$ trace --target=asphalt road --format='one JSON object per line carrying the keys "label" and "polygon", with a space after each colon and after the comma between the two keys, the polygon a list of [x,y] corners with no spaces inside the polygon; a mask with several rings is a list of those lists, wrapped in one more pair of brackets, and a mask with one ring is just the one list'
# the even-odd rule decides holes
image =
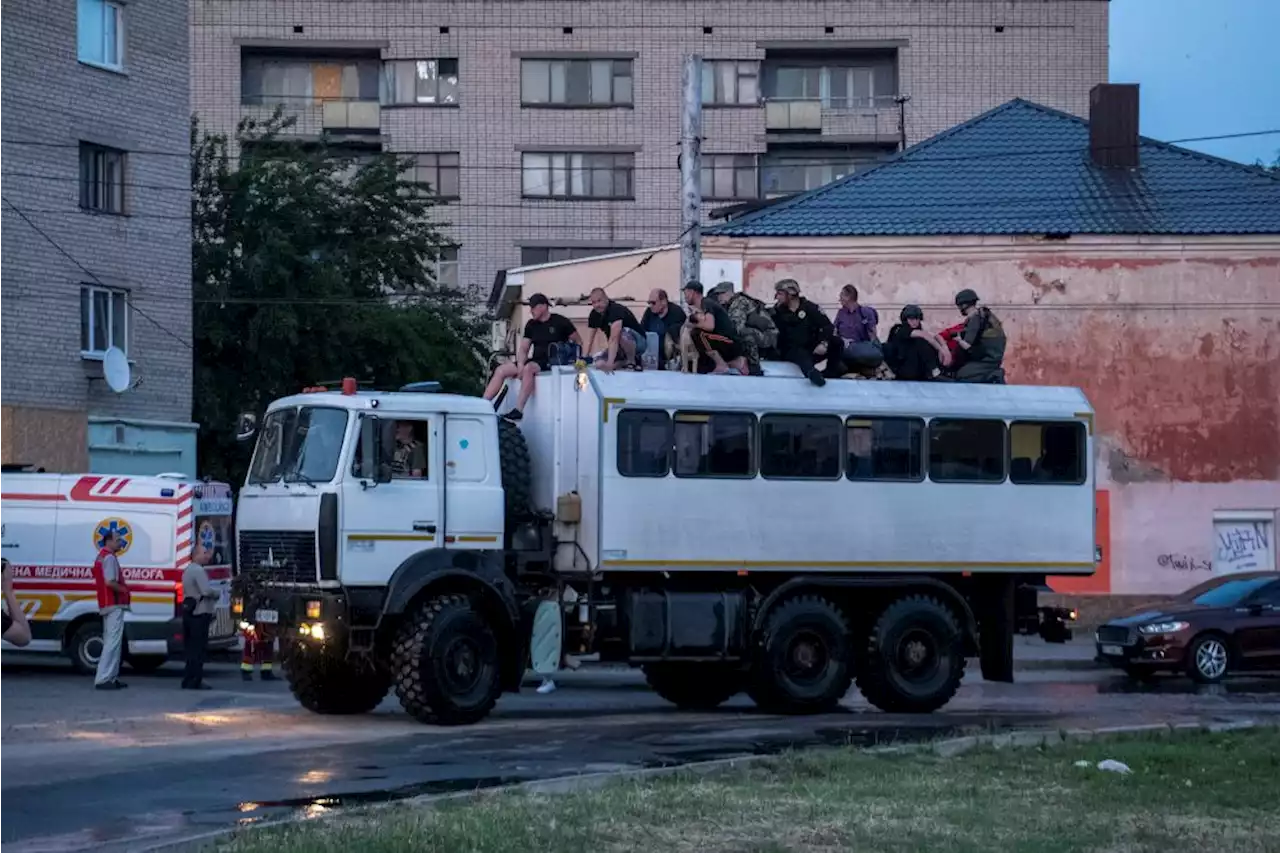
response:
{"label": "asphalt road", "polygon": [[1137,688],[1111,672],[1026,671],[1014,685],[985,683],[973,673],[946,711],[918,717],[878,713],[852,692],[839,713],[801,719],[760,715],[743,696],[714,713],[680,713],[646,690],[633,673],[578,673],[561,680],[561,690],[546,696],[528,692],[505,697],[489,720],[467,728],[432,728],[413,723],[390,698],[375,714],[353,718],[319,717],[296,707],[283,684],[242,683],[232,666],[218,665],[209,680],[220,689],[204,693],[179,691],[176,665],[149,676],[127,676],[132,688],[117,694],[94,693],[89,681],[56,664],[17,664],[6,654],[3,681],[2,815],[0,841],[14,853],[52,853],[80,849],[131,850],[212,830],[294,815],[313,815],[350,805],[606,770],[661,766],[822,745],[888,743],[1007,728],[1072,728],[1164,722],[1226,722],[1280,718],[1280,680],[1249,679],[1201,689],[1179,679]]}

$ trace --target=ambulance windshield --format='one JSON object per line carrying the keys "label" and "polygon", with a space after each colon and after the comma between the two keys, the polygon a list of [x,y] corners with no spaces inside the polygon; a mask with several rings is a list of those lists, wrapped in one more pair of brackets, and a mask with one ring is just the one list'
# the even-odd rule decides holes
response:
{"label": "ambulance windshield", "polygon": [[348,412],[344,409],[307,406],[274,411],[267,415],[262,426],[247,480],[248,484],[259,485],[281,481],[312,483],[329,482],[336,473],[347,425]]}

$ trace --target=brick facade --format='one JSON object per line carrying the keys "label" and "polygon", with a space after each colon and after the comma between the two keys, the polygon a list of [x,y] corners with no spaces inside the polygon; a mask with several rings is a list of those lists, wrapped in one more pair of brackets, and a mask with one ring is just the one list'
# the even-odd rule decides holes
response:
{"label": "brick facade", "polygon": [[[188,131],[190,86],[188,76],[188,13],[186,3],[131,2],[124,6],[123,73],[99,68],[77,61],[77,2],[33,3],[5,0],[3,7],[3,188],[3,399],[6,407],[4,460],[56,465],[85,458],[85,420],[89,414],[185,423],[190,420],[192,389]],[[113,394],[101,378],[100,364],[81,357],[81,283],[94,283],[94,275],[108,286],[126,290],[133,308],[128,313],[128,353],[140,384],[126,394]],[[80,144],[84,142],[125,150],[125,215],[96,214],[80,210]],[[49,449],[46,436],[20,441],[23,431],[8,428],[34,419],[65,438],[67,449]],[[13,204],[75,260],[69,259],[14,212]],[[60,412],[77,414],[79,429],[67,431]]]}
{"label": "brick facade", "polygon": [[[440,212],[460,245],[460,283],[486,293],[497,271],[519,265],[522,245],[643,247],[671,241],[680,232],[678,154],[682,55],[698,52],[707,59],[765,59],[766,51],[788,46],[894,44],[898,52],[899,92],[912,98],[905,109],[908,142],[917,142],[1016,96],[1085,115],[1089,87],[1107,79],[1107,3],[1102,0],[1047,0],[1043,2],[907,0],[812,0],[783,3],[758,0],[609,2],[426,2],[355,0],[339,4],[289,0],[198,0],[192,7],[192,104],[211,128],[230,133],[246,110],[240,103],[241,45],[374,45],[384,59],[458,58],[460,84],[459,107],[383,107],[380,133],[386,150],[461,152],[461,199]],[[560,146],[569,150],[612,145],[636,152],[635,200],[622,202],[521,200],[521,147]],[[633,56],[634,109],[539,109],[520,106],[520,56],[531,54],[589,55]],[[704,110],[704,152],[759,153],[766,148],[765,107],[711,107]]]}

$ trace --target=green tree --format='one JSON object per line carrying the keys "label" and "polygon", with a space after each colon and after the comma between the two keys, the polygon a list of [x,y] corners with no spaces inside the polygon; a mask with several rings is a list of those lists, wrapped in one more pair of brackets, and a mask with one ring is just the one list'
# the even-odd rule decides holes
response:
{"label": "green tree", "polygon": [[241,482],[250,450],[234,441],[234,423],[238,411],[262,411],[271,400],[317,383],[352,376],[383,389],[432,378],[450,392],[475,393],[483,380],[484,323],[460,293],[434,280],[435,264],[447,244],[431,217],[435,196],[404,176],[411,163],[386,153],[361,166],[326,143],[299,140],[286,134],[294,120],[277,111],[270,120],[240,122],[236,135],[239,160],[234,163],[228,137],[203,132],[196,117],[191,124],[194,330],[194,409],[199,428],[200,473]]}

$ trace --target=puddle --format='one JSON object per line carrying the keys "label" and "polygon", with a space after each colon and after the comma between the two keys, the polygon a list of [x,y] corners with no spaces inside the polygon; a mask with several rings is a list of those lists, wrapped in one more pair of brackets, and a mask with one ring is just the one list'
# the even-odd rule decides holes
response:
{"label": "puddle", "polygon": [[310,817],[331,809],[394,802],[421,796],[464,792],[509,785],[527,781],[533,777],[517,776],[492,776],[428,781],[392,788],[267,801],[244,802],[237,804],[236,810],[244,815],[262,810],[299,810]]}
{"label": "puddle", "polygon": [[1280,694],[1280,678],[1262,678],[1252,677],[1232,679],[1213,685],[1201,685],[1187,678],[1176,676],[1157,676],[1153,681],[1135,681],[1126,677],[1118,677],[1095,685],[1097,694],[1146,694],[1212,696],[1230,696],[1234,698],[1247,698],[1251,696],[1272,697]]}

